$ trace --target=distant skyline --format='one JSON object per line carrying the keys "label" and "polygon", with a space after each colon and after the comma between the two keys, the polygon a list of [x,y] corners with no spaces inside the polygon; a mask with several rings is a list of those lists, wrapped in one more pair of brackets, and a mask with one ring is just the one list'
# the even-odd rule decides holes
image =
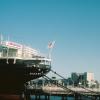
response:
{"label": "distant skyline", "polygon": [[100,0],[0,0],[0,32],[7,40],[7,36],[9,36],[10,40],[18,42],[24,44],[28,45],[38,50],[42,53],[46,53],[47,55],[48,51],[47,46],[50,41],[56,41],[55,43],[55,47],[53,48],[52,57],[53,58],[52,67],[55,71],[66,77],[70,76],[71,72],[79,72],[77,73],[84,72],[93,72],[94,74],[95,79],[99,80],[100,81],[100,33]]}

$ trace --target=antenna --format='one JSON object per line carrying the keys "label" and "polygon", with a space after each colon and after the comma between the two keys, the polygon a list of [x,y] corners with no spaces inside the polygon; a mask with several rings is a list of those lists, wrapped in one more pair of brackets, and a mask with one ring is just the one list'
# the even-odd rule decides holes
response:
{"label": "antenna", "polygon": [[0,44],[2,44],[3,38],[2,34],[0,34]]}
{"label": "antenna", "polygon": [[48,56],[51,60],[51,55],[53,47],[54,47],[55,41],[51,42],[48,44],[49,54]]}
{"label": "antenna", "polygon": [[7,39],[8,43],[10,39],[8,35]]}

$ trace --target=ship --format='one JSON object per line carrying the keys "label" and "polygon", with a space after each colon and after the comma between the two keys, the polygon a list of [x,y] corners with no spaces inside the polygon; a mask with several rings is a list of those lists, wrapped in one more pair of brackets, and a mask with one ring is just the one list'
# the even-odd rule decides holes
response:
{"label": "ship", "polygon": [[1,38],[0,43],[0,94],[20,94],[23,90],[24,92],[25,86],[30,80],[33,80],[41,77],[44,76],[50,71],[51,67],[51,59],[48,57],[42,54],[37,50],[25,45],[22,45],[22,44],[10,41],[2,40]]}

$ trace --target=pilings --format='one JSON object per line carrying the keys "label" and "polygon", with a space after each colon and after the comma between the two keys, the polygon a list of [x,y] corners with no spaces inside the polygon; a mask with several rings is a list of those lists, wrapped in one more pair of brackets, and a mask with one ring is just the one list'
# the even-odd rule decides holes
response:
{"label": "pilings", "polygon": [[[35,98],[33,99],[37,100],[41,100],[41,98],[43,95],[35,95]],[[50,96],[48,95],[44,95],[44,99],[45,100],[50,100]]]}
{"label": "pilings", "polygon": [[75,93],[73,97],[74,97],[74,100],[82,100],[82,95]]}
{"label": "pilings", "polygon": [[32,94],[34,99],[35,100],[41,100],[42,99],[47,100],[51,100],[52,97],[60,97],[61,99],[62,100],[68,100],[69,98],[70,97],[71,97],[75,100],[87,100],[85,99],[94,100],[100,100],[100,94],[92,91],[93,92],[89,91],[88,92],[86,91],[79,91],[80,89],[79,87],[78,89],[74,88],[78,91],[66,91],[68,90],[65,91],[64,89],[54,86],[51,87],[50,85],[50,89],[46,87],[46,88],[37,87],[37,88],[30,89],[26,90],[26,94],[24,95],[27,95],[25,100],[31,100]]}
{"label": "pilings", "polygon": [[[76,94],[70,96],[68,95],[57,95],[56,93],[56,95],[42,94],[36,94],[34,95],[33,93],[34,99],[35,100],[52,100],[52,98],[55,98],[56,100],[56,97],[62,98],[59,100],[69,100],[70,97],[74,99],[72,100],[88,100],[86,99],[93,100],[100,100],[100,96],[88,96]],[[27,94],[24,99],[20,99],[23,100],[33,100],[32,97],[32,95],[29,95]]]}
{"label": "pilings", "polygon": [[62,95],[61,100],[67,100],[67,96]]}

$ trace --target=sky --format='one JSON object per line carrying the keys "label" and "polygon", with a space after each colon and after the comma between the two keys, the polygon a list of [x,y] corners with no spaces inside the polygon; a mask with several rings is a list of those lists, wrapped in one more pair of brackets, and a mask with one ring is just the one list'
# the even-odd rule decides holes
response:
{"label": "sky", "polygon": [[6,40],[8,36],[11,41],[13,41],[28,45],[40,51],[41,53],[48,54],[49,51],[47,47],[49,41],[55,41],[55,45],[52,52],[52,69],[54,70],[61,75],[65,77],[69,77],[72,72],[84,73],[85,72],[93,72],[96,80],[100,80],[100,0],[0,0],[0,35],[1,33]]}

